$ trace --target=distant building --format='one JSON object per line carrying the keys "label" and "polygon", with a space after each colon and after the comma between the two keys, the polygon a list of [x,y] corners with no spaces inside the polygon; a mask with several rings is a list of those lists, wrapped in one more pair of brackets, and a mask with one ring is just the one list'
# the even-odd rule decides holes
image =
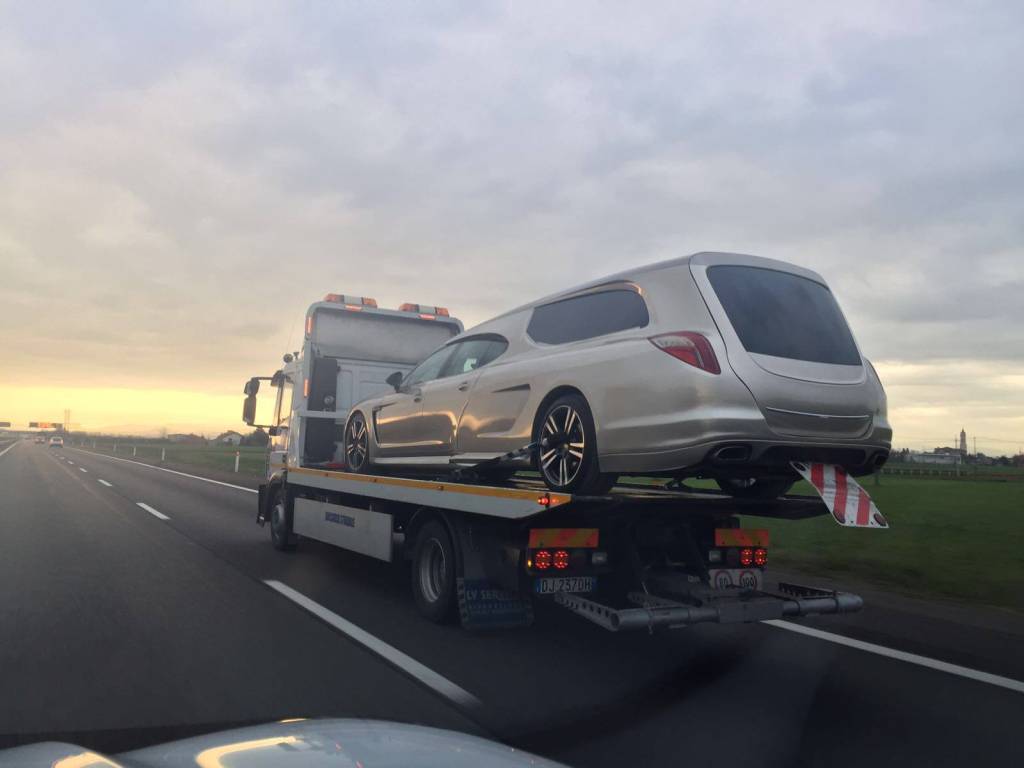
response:
{"label": "distant building", "polygon": [[958,450],[951,449],[937,449],[936,452],[919,452],[911,451],[907,456],[907,461],[915,463],[945,465],[955,465],[961,463],[962,457]]}
{"label": "distant building", "polygon": [[967,438],[966,433],[964,428],[962,428],[960,434],[960,445],[959,449],[962,454],[967,455]]}
{"label": "distant building", "polygon": [[191,433],[187,434],[179,434],[170,434],[166,437],[170,442],[178,444],[205,445],[206,441],[203,437]]}
{"label": "distant building", "polygon": [[240,433],[230,430],[217,436],[215,440],[218,444],[225,444],[239,446],[243,437]]}

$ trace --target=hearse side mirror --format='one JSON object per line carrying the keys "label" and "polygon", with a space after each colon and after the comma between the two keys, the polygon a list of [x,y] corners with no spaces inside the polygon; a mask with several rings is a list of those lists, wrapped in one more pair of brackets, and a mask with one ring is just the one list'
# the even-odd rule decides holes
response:
{"label": "hearse side mirror", "polygon": [[401,385],[402,381],[404,377],[402,373],[397,371],[387,376],[386,383],[393,387],[395,391],[398,391]]}

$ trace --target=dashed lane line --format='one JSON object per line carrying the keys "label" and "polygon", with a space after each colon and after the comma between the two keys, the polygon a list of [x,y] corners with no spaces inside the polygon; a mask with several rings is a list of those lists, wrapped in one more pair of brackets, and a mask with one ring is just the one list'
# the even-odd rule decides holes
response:
{"label": "dashed lane line", "polygon": [[169,520],[170,518],[162,513],[155,509],[151,506],[143,502],[136,502],[136,505],[159,519],[164,520]]}

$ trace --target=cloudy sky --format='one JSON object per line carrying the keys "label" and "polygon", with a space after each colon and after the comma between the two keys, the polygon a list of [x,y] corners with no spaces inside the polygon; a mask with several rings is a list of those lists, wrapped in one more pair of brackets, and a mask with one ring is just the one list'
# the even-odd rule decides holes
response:
{"label": "cloudy sky", "polygon": [[934,447],[965,426],[987,452],[1015,452],[1024,439],[1024,9],[1022,3],[558,3],[7,3],[0,4],[0,420],[58,419],[66,406],[81,428],[131,431],[239,428],[242,380],[271,372],[281,353],[298,345],[303,308],[328,290],[372,295],[385,307],[409,301],[447,305],[469,325],[544,293],[635,264],[700,250],[748,251],[811,266],[828,278],[886,384],[899,445]]}

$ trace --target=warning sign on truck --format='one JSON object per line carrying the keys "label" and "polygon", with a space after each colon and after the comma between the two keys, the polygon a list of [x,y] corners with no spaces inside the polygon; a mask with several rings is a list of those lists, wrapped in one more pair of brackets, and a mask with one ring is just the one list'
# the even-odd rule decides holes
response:
{"label": "warning sign on truck", "polygon": [[758,569],[710,569],[709,574],[709,582],[711,587],[715,589],[749,589],[760,590],[763,586],[763,573]]}
{"label": "warning sign on truck", "polygon": [[792,462],[793,467],[819,494],[836,522],[846,527],[888,528],[888,523],[868,494],[841,466],[817,463]]}

